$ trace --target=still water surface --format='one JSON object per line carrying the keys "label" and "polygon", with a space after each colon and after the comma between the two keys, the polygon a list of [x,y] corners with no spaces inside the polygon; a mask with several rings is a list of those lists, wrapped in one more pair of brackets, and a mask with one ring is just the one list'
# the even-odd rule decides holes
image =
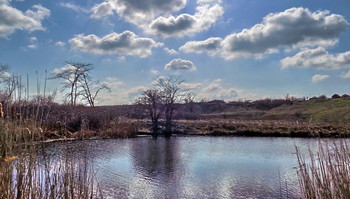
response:
{"label": "still water surface", "polygon": [[48,153],[70,153],[76,157],[87,157],[97,173],[96,177],[104,198],[299,198],[298,183],[296,171],[293,167],[297,166],[295,151],[295,146],[299,147],[306,153],[309,146],[316,149],[319,139],[285,138],[275,138],[223,137],[174,137],[169,139],[161,138],[155,139],[148,137],[128,139],[80,141],[65,143],[55,143],[48,146]]}

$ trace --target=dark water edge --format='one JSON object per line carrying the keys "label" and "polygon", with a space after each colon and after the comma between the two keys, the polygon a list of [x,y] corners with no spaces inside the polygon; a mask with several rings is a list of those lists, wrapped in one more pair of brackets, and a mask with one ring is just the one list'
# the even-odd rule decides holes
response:
{"label": "dark water edge", "polygon": [[48,155],[53,158],[69,154],[78,160],[86,157],[97,172],[96,179],[105,198],[300,198],[299,187],[295,168],[297,164],[294,146],[298,146],[306,154],[309,148],[317,149],[318,143],[327,141],[332,139],[321,139],[254,137],[224,137],[174,136],[169,139],[161,137],[154,139],[150,137],[143,137],[132,139],[87,140],[83,141],[49,143],[45,146]]}

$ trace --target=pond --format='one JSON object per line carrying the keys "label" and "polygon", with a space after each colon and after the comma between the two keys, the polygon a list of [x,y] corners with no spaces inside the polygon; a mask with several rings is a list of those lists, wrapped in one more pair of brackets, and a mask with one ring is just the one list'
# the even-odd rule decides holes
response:
{"label": "pond", "polygon": [[174,136],[169,139],[162,138],[154,139],[150,137],[146,137],[131,139],[121,139],[78,141],[65,143],[52,143],[46,147],[48,154],[58,154],[69,153],[76,157],[86,157],[93,166],[99,186],[104,198],[300,198],[296,171],[293,167],[297,166],[297,161],[295,153],[295,146],[299,147],[305,154],[309,147],[317,149],[319,139],[244,137],[178,137]]}

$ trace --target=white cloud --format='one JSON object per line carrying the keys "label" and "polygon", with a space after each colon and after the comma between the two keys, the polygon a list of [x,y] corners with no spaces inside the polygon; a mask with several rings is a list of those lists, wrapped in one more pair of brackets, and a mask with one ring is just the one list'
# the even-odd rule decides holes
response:
{"label": "white cloud", "polygon": [[26,46],[28,47],[26,48],[35,49],[37,48],[37,44],[30,44]]}
{"label": "white cloud", "polygon": [[218,50],[220,47],[222,39],[217,37],[212,37],[208,39],[203,41],[190,41],[186,43],[182,46],[179,49],[184,52],[189,53],[206,53],[214,55]]}
{"label": "white cloud", "polygon": [[50,10],[41,6],[42,5],[36,5],[32,6],[32,10],[27,10],[25,13],[15,8],[11,7],[8,0],[2,0],[0,3],[0,37],[5,37],[11,34],[16,30],[25,30],[30,32],[38,30],[45,30],[41,23],[44,19],[50,16]]}
{"label": "white cloud", "polygon": [[98,19],[111,15],[115,12],[120,16],[121,16],[127,21],[136,25],[141,24],[147,23],[157,16],[164,15],[168,15],[174,12],[181,10],[186,4],[186,0],[170,0],[166,1],[162,0],[106,0],[100,4],[96,4],[92,9],[92,13],[91,17]]}
{"label": "white cloud", "polygon": [[115,88],[121,87],[124,86],[124,82],[114,77],[108,77],[101,83],[105,84],[112,89]]}
{"label": "white cloud", "polygon": [[139,37],[134,33],[129,31],[125,31],[119,34],[114,32],[101,38],[95,35],[91,34],[86,36],[81,34],[75,35],[75,37],[70,40],[71,47],[78,50],[94,54],[108,54],[129,55],[143,57],[149,57],[152,53],[152,48],[161,47],[163,44],[157,42],[150,38],[143,38]]}
{"label": "white cloud", "polygon": [[35,37],[30,37],[29,41],[30,39],[30,42],[36,42],[37,40],[37,38]]}
{"label": "white cloud", "polygon": [[35,36],[29,38],[29,44],[25,47],[28,49],[36,49],[37,47],[37,39],[38,41],[37,37],[33,37]]}
{"label": "white cloud", "polygon": [[[192,41],[179,48],[185,51],[201,53],[205,52],[208,47],[210,49],[210,54],[219,54],[226,59],[234,59],[244,57],[249,57],[260,58],[265,55],[277,52],[282,48],[287,49],[300,48],[314,46],[331,46],[337,43],[340,34],[345,31],[345,27],[349,24],[343,16],[335,14],[331,14],[327,11],[322,11],[312,12],[305,8],[291,8],[282,12],[269,14],[265,16],[261,24],[257,24],[248,29],[245,29],[240,32],[229,35],[221,41],[220,38],[210,38],[205,41]],[[207,46],[213,43],[213,46]],[[220,45],[216,43],[220,42]]]}
{"label": "white cloud", "polygon": [[313,78],[311,79],[312,83],[318,83],[327,79],[331,76],[327,75],[323,75],[317,74],[311,77]]}
{"label": "white cloud", "polygon": [[68,73],[75,70],[76,68],[75,66],[68,64],[66,64],[66,65],[60,68],[56,68],[52,71],[53,75],[61,74],[66,72]]}
{"label": "white cloud", "polygon": [[291,57],[288,57],[281,60],[281,62],[282,68],[295,67],[310,68],[314,68],[328,70],[333,70],[348,67],[350,67],[350,51],[333,55],[331,54],[322,47],[318,47],[320,48],[312,49],[306,49],[302,51]]}
{"label": "white cloud", "polygon": [[92,13],[91,18],[98,19],[105,18],[105,17],[113,14],[114,9],[116,9],[113,3],[111,3],[116,1],[106,1],[99,4],[97,4],[91,9],[93,14]]}
{"label": "white cloud", "polygon": [[211,100],[216,99],[228,101],[236,100],[235,99],[244,97],[243,91],[244,90],[231,87],[224,87],[222,84],[223,80],[221,79],[218,79],[214,80],[208,84],[204,85],[198,89],[197,90],[197,98],[202,99],[207,99]]}
{"label": "white cloud", "polygon": [[85,12],[85,13],[89,12],[89,10],[75,4],[71,2],[67,2],[65,3],[61,2],[60,5],[63,7],[73,10],[77,12]]}
{"label": "white cloud", "polygon": [[350,70],[345,73],[341,74],[341,76],[339,77],[341,77],[345,79],[346,79],[350,78]]}
{"label": "white cloud", "polygon": [[202,85],[202,83],[187,83],[185,82],[181,85],[185,88],[184,89],[192,91],[192,90],[196,90],[199,89]]}
{"label": "white cloud", "polygon": [[187,0],[170,0],[166,1],[160,0],[107,0],[99,4],[95,5],[92,9],[92,13],[91,17],[97,19],[102,19],[115,13],[122,17],[127,21],[137,26],[142,29],[147,33],[163,37],[180,37],[200,32],[209,29],[224,12],[219,0],[198,0],[195,15],[184,13],[174,17],[173,13],[179,11],[185,7]]}
{"label": "white cloud", "polygon": [[65,46],[65,42],[60,41],[56,41],[58,42],[55,42],[55,46],[57,46],[61,47]]}
{"label": "white cloud", "polygon": [[178,54],[178,52],[174,49],[170,49],[166,47],[165,46],[164,50],[167,54],[172,55]]}
{"label": "white cloud", "polygon": [[166,64],[164,68],[167,70],[187,70],[192,71],[196,70],[196,68],[195,66],[191,61],[187,60],[178,59],[174,59],[172,60],[168,63]]}
{"label": "white cloud", "polygon": [[152,21],[148,28],[146,30],[148,33],[163,37],[183,37],[183,36],[196,33],[201,32],[210,28],[224,12],[222,7],[218,4],[213,5],[205,4],[204,5],[200,5],[196,8],[196,12],[194,15],[184,14],[175,17],[173,16],[165,17],[161,16]]}
{"label": "white cloud", "polygon": [[108,77],[102,82],[110,87],[112,91],[107,93],[108,92],[102,92],[99,98],[99,105],[106,105],[125,104],[130,104],[134,103],[136,99],[140,96],[141,96],[142,92],[148,88],[144,86],[128,87],[126,83],[114,77]]}

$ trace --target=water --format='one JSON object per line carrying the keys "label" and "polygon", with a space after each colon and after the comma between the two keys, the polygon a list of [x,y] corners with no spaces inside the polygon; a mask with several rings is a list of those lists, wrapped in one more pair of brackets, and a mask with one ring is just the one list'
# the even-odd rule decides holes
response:
{"label": "water", "polygon": [[224,137],[170,137],[172,139],[143,137],[144,138],[107,140],[80,141],[65,143],[56,143],[48,145],[47,149],[49,154],[71,153],[75,157],[87,157],[97,173],[96,177],[104,198],[300,198],[296,171],[293,167],[297,166],[295,151],[295,146],[299,147],[306,153],[309,147],[313,148],[317,147],[319,139],[285,138],[276,138]]}

